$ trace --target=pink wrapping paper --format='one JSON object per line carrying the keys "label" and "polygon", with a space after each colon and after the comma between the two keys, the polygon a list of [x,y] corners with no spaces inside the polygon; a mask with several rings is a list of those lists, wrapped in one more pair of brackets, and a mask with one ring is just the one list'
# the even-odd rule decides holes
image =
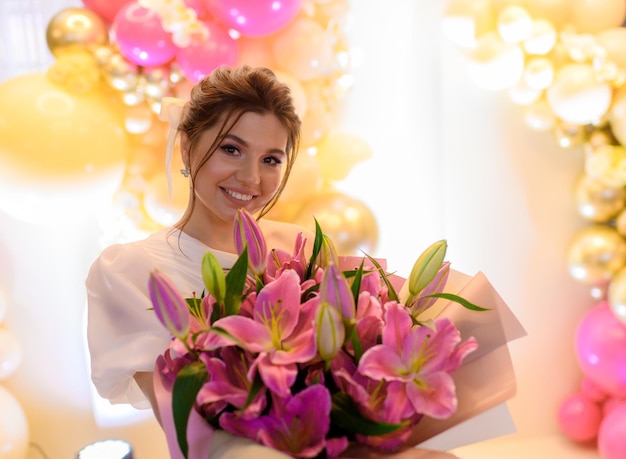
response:
{"label": "pink wrapping paper", "polygon": [[[425,418],[416,426],[408,445],[417,445],[512,398],[516,391],[515,377],[507,343],[515,339],[525,336],[526,332],[500,296],[482,273],[472,277],[451,269],[445,291],[454,293],[482,307],[491,309],[485,312],[471,311],[454,302],[440,300],[428,311],[432,317],[449,317],[460,331],[463,339],[473,336],[479,341],[479,349],[468,356],[454,375],[459,403],[456,413],[446,420]],[[232,459],[251,456],[257,459],[281,459],[289,456],[257,444],[248,439],[238,438],[221,431],[212,432],[211,428],[193,409],[188,425],[189,459]],[[162,424],[172,459],[183,459],[177,440],[172,416],[171,393],[163,384],[160,362],[156,361],[154,385]],[[340,457],[356,459],[448,459],[457,457],[447,453],[411,447],[393,454],[383,454],[361,445],[353,445]],[[340,267],[344,270],[356,268],[360,263],[361,257],[340,257]],[[391,281],[402,299],[404,292],[404,279],[391,275]],[[484,425],[481,429],[481,440],[500,435],[496,429],[490,436],[490,425]],[[445,449],[450,449],[460,445],[451,440]],[[385,270],[384,260],[377,260]]]}

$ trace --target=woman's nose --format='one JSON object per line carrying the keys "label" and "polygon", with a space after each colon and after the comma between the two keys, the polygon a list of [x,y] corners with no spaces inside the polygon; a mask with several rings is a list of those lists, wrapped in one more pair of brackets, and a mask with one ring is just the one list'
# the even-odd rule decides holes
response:
{"label": "woman's nose", "polygon": [[256,184],[260,183],[260,170],[258,162],[254,160],[250,159],[245,159],[240,166],[236,174],[237,179],[243,183],[248,184]]}

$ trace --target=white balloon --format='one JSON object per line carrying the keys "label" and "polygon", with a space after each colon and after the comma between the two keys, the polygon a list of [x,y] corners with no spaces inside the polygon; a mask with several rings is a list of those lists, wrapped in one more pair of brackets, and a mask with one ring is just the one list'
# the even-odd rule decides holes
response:
{"label": "white balloon", "polygon": [[586,64],[570,64],[561,68],[556,74],[554,83],[547,89],[546,94],[548,103],[557,116],[564,121],[574,124],[584,125],[596,122],[605,114],[611,105],[612,95],[612,90],[609,84],[597,81],[593,67]]}
{"label": "white balloon", "polygon": [[26,458],[29,439],[29,428],[25,414],[20,404],[14,396],[6,389],[0,386],[0,459],[22,459]]}
{"label": "white balloon", "polygon": [[4,379],[13,374],[18,367],[22,360],[22,353],[20,344],[14,334],[7,329],[0,328],[0,380]]}
{"label": "white balloon", "polygon": [[512,44],[506,43],[496,32],[492,32],[480,38],[476,48],[471,55],[471,60],[469,66],[469,72],[472,79],[479,87],[489,90],[500,90],[509,89],[519,82],[523,74],[525,56],[520,44]]}

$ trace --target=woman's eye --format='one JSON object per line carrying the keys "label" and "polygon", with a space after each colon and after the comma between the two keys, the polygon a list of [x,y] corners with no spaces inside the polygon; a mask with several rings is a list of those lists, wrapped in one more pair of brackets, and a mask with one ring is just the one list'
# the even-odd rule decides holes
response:
{"label": "woman's eye", "polygon": [[239,150],[237,147],[230,145],[224,145],[220,147],[222,151],[223,151],[229,154],[236,154],[240,151]]}
{"label": "woman's eye", "polygon": [[268,156],[263,159],[263,163],[269,164],[272,165],[278,165],[282,164],[283,160],[280,158],[272,156]]}

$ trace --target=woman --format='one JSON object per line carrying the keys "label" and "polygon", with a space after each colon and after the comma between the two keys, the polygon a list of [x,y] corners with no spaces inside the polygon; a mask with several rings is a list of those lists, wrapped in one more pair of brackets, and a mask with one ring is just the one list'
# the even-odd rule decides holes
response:
{"label": "woman", "polygon": [[[201,260],[206,251],[214,252],[224,268],[230,268],[236,259],[233,232],[233,223],[237,209],[244,208],[253,214],[265,215],[276,202],[285,185],[296,156],[300,132],[300,121],[295,111],[288,87],[278,81],[270,69],[245,67],[219,68],[192,89],[189,101],[183,105],[176,131],[180,136],[182,161],[185,167],[181,172],[189,179],[189,201],[183,216],[173,227],[161,230],[141,241],[107,247],[92,265],[86,281],[88,296],[88,341],[91,358],[92,380],[100,395],[114,403],[129,403],[139,409],[152,408],[160,419],[154,397],[152,373],[156,357],[166,349],[171,337],[153,312],[148,290],[149,272],[156,269],[166,273],[182,294],[189,297],[202,293]],[[303,232],[312,245],[313,234],[299,226],[262,219],[260,223],[269,247],[292,251],[298,233]]]}

